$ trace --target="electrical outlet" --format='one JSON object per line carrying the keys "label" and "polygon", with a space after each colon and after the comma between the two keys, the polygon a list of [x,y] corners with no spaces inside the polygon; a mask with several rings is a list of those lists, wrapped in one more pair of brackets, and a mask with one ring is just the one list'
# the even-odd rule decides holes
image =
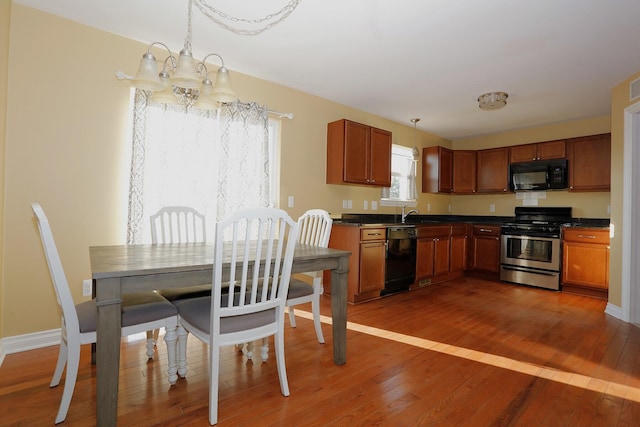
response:
{"label": "electrical outlet", "polygon": [[82,281],[83,291],[83,296],[92,296],[92,280],[88,280],[86,279]]}
{"label": "electrical outlet", "polygon": [[378,202],[376,201],[372,201],[371,204],[371,209],[373,210],[377,210],[378,208]]}
{"label": "electrical outlet", "polygon": [[490,212],[495,212],[495,204],[490,204],[490,207],[489,208]]}
{"label": "electrical outlet", "polygon": [[288,196],[288,206],[289,208],[293,208],[294,206],[294,196]]}
{"label": "electrical outlet", "polygon": [[368,201],[366,200],[364,200],[363,204],[363,208],[364,210],[368,210]]}

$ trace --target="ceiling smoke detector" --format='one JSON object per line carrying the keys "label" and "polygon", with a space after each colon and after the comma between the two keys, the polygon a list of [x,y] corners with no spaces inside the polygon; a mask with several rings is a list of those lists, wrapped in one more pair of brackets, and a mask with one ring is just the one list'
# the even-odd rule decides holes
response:
{"label": "ceiling smoke detector", "polygon": [[485,110],[492,110],[501,108],[505,106],[508,95],[506,92],[490,92],[478,96],[479,108]]}

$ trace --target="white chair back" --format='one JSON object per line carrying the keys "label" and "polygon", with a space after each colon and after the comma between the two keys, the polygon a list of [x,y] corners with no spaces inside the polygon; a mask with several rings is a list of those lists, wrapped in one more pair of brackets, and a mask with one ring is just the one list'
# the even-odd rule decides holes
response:
{"label": "white chair back", "polygon": [[[269,208],[257,208],[238,211],[225,220],[217,224],[216,231],[211,319],[212,319],[211,339],[216,341],[221,332],[220,328],[222,319],[228,319],[232,324],[236,318],[242,324],[242,319],[237,316],[273,310],[273,321],[266,324],[261,324],[260,328],[272,329],[284,320],[284,306],[287,295],[295,246],[298,230],[298,226],[284,210]],[[230,254],[230,278],[223,283],[222,273],[225,253]],[[230,341],[222,340],[228,344],[242,343],[255,336],[257,331],[249,331],[245,338],[238,334]],[[223,298],[223,287],[228,286],[228,295],[236,296]]]}
{"label": "white chair back", "polygon": [[57,301],[62,313],[63,320],[68,330],[79,331],[79,322],[75,306],[57,249],[55,243],[53,235],[47,218],[41,206],[37,203],[33,203],[31,206],[39,227],[41,239],[49,269],[51,279],[53,283]]}
{"label": "white chair back", "polygon": [[190,207],[182,206],[169,206],[161,208],[156,214],[150,216],[151,228],[151,238],[153,244],[164,243],[187,243],[206,242],[206,237],[205,216],[194,209]]}
{"label": "white chair back", "polygon": [[305,244],[322,247],[324,248],[328,247],[333,221],[328,212],[321,209],[310,209],[298,218],[299,230],[299,242]]}

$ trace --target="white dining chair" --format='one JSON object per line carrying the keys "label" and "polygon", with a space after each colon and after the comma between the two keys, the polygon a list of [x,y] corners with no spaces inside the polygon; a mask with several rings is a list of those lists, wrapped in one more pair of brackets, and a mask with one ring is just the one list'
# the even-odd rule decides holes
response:
{"label": "white dining chair", "polygon": [[[289,390],[286,372],[284,349],[284,312],[297,234],[297,225],[284,210],[269,208],[239,210],[216,226],[213,271],[212,296],[182,300],[175,302],[179,315],[179,330],[183,329],[209,345],[209,421],[211,425],[217,424],[218,406],[218,388],[221,347],[274,336],[277,369],[282,395],[289,396]],[[179,343],[179,359],[186,357],[186,339]],[[229,272],[229,277],[223,277],[223,269]]]}
{"label": "white dining chair", "polygon": [[[59,354],[50,387],[54,387],[58,385],[66,365],[66,377],[61,402],[55,420],[56,425],[65,420],[69,408],[76,382],[79,364],[81,344],[96,343],[97,311],[95,299],[77,304],[74,303],[47,217],[39,204],[33,203],[31,207],[36,218],[45,255],[61,313],[61,338]],[[174,305],[153,292],[123,295],[122,310],[122,335],[125,336],[143,332],[154,328],[165,327],[169,370],[169,382],[173,384],[177,381],[176,346],[177,310]],[[153,343],[150,349],[147,345],[147,356],[153,357]]]}
{"label": "white dining chair", "polygon": [[[324,340],[320,318],[320,297],[323,293],[322,278],[322,270],[313,272],[301,273],[310,276],[312,280],[311,285],[302,279],[292,278],[290,283],[286,305],[288,309],[288,314],[291,326],[296,328],[294,306],[305,303],[311,303],[314,324],[318,341],[324,344]],[[319,209],[310,209],[298,218],[299,233],[298,234],[298,241],[303,244],[317,246],[325,248],[328,246],[333,221],[327,211]]]}
{"label": "white dining chair", "polygon": [[[206,225],[205,216],[193,208],[186,206],[165,206],[150,216],[150,227],[152,244],[169,243],[195,243],[206,242]],[[182,299],[211,295],[211,284],[203,284],[184,287],[174,287],[157,291],[159,295],[171,302]],[[154,343],[158,341],[159,329],[147,332],[147,339],[151,339]],[[186,367],[180,366],[180,375],[184,377],[186,373]]]}

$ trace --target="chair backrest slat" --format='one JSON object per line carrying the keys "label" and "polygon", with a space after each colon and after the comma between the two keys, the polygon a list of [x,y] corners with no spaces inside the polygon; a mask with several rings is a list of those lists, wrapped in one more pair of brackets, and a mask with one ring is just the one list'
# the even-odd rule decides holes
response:
{"label": "chair backrest slat", "polygon": [[333,221],[327,211],[319,209],[310,209],[298,218],[299,228],[299,242],[305,244],[327,248],[329,242],[331,231]]}

